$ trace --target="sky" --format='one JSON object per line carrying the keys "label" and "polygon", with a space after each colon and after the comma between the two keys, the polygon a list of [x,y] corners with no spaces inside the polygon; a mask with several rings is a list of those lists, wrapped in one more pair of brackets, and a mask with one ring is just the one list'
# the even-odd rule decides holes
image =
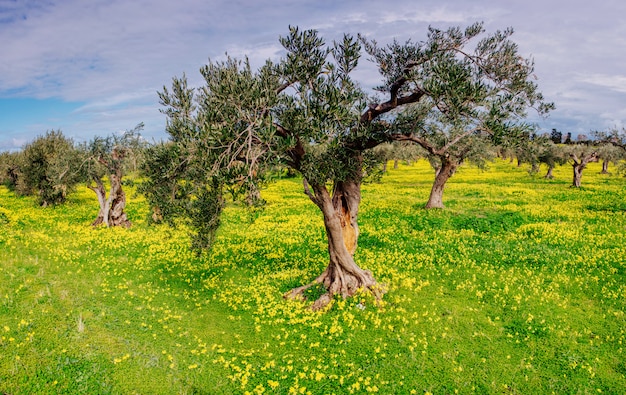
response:
{"label": "sky", "polygon": [[[164,116],[156,94],[176,76],[186,75],[193,86],[200,83],[199,69],[210,60],[223,60],[226,54],[240,58],[246,56],[258,67],[268,58],[276,60],[284,54],[277,38],[287,34],[289,25],[318,30],[328,41],[341,38],[343,33],[362,34],[383,44],[396,40],[425,41],[428,26],[444,29],[451,26],[465,26],[482,20],[488,33],[512,27],[521,55],[534,59],[537,82],[546,99],[555,103],[556,108],[546,119],[530,114],[530,121],[537,123],[540,133],[554,129],[575,135],[626,125],[626,3],[622,0],[472,0],[314,0],[14,0],[0,0],[0,150],[15,150],[49,130],[59,130],[78,142],[131,129],[143,121],[143,136],[151,141],[166,139]],[[356,76],[364,87],[373,87],[379,82],[374,66],[364,61]]]}

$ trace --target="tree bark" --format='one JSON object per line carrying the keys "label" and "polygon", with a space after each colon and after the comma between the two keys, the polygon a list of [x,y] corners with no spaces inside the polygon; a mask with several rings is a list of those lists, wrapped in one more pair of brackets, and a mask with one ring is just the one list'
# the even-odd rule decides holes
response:
{"label": "tree bark", "polygon": [[97,186],[89,188],[96,192],[100,208],[98,215],[91,226],[97,226],[104,223],[106,227],[115,226],[122,226],[127,228],[131,226],[131,222],[124,211],[126,203],[126,197],[121,184],[121,174],[110,174],[110,182],[111,184],[108,199],[105,187],[100,179],[94,178]]}
{"label": "tree bark", "polygon": [[531,164],[531,173],[534,174],[538,173],[539,171],[539,164],[534,162],[534,163]]}
{"label": "tree bark", "polygon": [[122,226],[127,228],[131,226],[131,222],[129,221],[125,212],[124,211],[126,203],[126,197],[121,184],[122,178],[121,174],[111,175],[111,186],[108,200],[107,201],[107,206],[109,210],[109,222],[108,226]]}
{"label": "tree bark", "polygon": [[106,194],[106,190],[102,182],[99,178],[95,177],[92,179],[96,182],[96,186],[88,186],[96,195],[98,200],[99,206],[99,212],[96,218],[92,223],[92,226],[96,226],[105,223],[108,227],[108,215],[105,215],[106,211],[106,200],[107,202]]}
{"label": "tree bark", "polygon": [[361,197],[360,182],[350,181],[336,182],[331,196],[324,184],[312,184],[310,190],[306,180],[304,180],[306,193],[322,212],[328,241],[329,263],[324,272],[311,283],[294,289],[285,294],[285,298],[302,298],[305,291],[316,284],[322,284],[327,292],[321,296],[313,303],[312,307],[315,311],[322,308],[332,301],[333,295],[338,294],[345,298],[352,296],[360,289],[368,290],[380,298],[381,292],[371,272],[360,268],[353,259],[357,248],[359,231],[358,222],[358,210]]}
{"label": "tree bark", "polygon": [[443,156],[441,158],[441,165],[438,169],[431,191],[428,201],[425,208],[429,209],[434,208],[444,208],[443,201],[442,199],[445,185],[448,180],[455,172],[459,164],[447,157]]}
{"label": "tree bark", "polygon": [[610,174],[608,170],[609,164],[609,160],[604,159],[602,163],[602,172],[601,170],[600,174]]}
{"label": "tree bark", "polygon": [[552,179],[554,178],[553,173],[554,165],[549,165],[548,168],[548,170],[544,178],[548,179]]}
{"label": "tree bark", "polygon": [[588,163],[593,162],[597,162],[599,159],[596,152],[590,154],[584,155],[579,159],[576,155],[572,154],[570,156],[573,162],[572,164],[573,168],[573,182],[572,186],[577,188],[581,187],[581,182],[583,171],[586,167]]}
{"label": "tree bark", "polygon": [[399,165],[399,161],[398,159],[394,159],[393,169],[394,167],[394,169],[398,169]]}
{"label": "tree bark", "polygon": [[583,170],[584,170],[585,166],[580,164],[574,164],[573,167],[573,182],[572,186],[577,188],[581,187],[581,182]]}

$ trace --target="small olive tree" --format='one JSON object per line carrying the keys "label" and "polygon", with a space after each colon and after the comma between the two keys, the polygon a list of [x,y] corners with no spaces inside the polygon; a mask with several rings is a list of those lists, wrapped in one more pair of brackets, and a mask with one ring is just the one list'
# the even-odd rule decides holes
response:
{"label": "small olive tree", "polygon": [[602,167],[601,174],[611,174],[609,171],[609,163],[618,164],[622,160],[626,158],[626,150],[620,147],[613,144],[604,142],[605,143],[599,143],[598,148],[598,156],[601,161],[602,159]]}
{"label": "small olive tree", "polygon": [[598,147],[594,145],[581,143],[579,144],[571,144],[563,146],[563,149],[569,162],[572,166],[573,170],[573,181],[571,187],[580,188],[584,169],[592,162],[598,162],[599,158],[598,153]]}
{"label": "small olive tree", "polygon": [[559,144],[549,143],[542,147],[538,157],[539,162],[546,165],[548,168],[544,178],[549,179],[554,179],[553,171],[558,164],[560,166],[565,164],[568,159],[564,150],[563,146]]}
{"label": "small olive tree", "polygon": [[[132,157],[133,152],[142,148],[143,144],[139,133],[143,128],[143,123],[139,123],[135,128],[120,135],[111,135],[107,137],[96,137],[90,142],[82,146],[83,163],[82,168],[82,174],[87,179],[88,187],[96,194],[99,205],[99,213],[91,225],[96,226],[102,224],[108,227],[113,226],[131,227],[131,223],[124,210],[126,206],[126,195],[123,190],[122,183],[128,164],[127,160]],[[104,177],[108,178],[109,184],[108,196]]]}
{"label": "small olive tree", "polygon": [[[596,131],[592,132],[592,135],[598,143],[602,146],[599,153],[603,161],[603,173],[608,173],[608,164],[612,161],[620,165],[618,169],[621,172],[626,172],[626,166],[621,161],[626,155],[626,129],[612,128],[606,131]],[[612,149],[606,146],[609,145],[616,148]]]}
{"label": "small olive tree", "polygon": [[548,168],[544,178],[549,179],[553,179],[553,171],[556,165],[563,165],[567,160],[565,153],[561,147],[553,142],[552,136],[544,135],[540,135],[526,141],[519,145],[517,149],[517,158],[520,163],[530,164],[529,174],[533,175],[539,172],[541,164],[545,164]]}
{"label": "small olive tree", "polygon": [[14,152],[4,152],[0,153],[0,183],[1,183],[14,192],[19,195],[26,195],[33,192],[23,183],[22,170],[24,162],[24,156],[23,151],[16,151]]}
{"label": "small olive tree", "polygon": [[31,192],[37,196],[38,201],[41,206],[45,206],[64,203],[68,194],[81,180],[77,169],[79,165],[80,158],[72,140],[65,137],[60,130],[52,130],[34,140],[23,148],[21,175],[27,192]]}

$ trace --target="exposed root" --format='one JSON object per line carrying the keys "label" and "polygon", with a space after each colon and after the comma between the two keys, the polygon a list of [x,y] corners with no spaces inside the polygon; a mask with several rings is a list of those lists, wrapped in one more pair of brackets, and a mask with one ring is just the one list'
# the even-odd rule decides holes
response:
{"label": "exposed root", "polygon": [[357,273],[343,273],[339,276],[330,275],[331,271],[327,268],[324,273],[317,278],[311,283],[295,288],[284,294],[284,299],[307,300],[303,293],[315,285],[323,284],[327,291],[323,294],[311,305],[311,309],[315,311],[325,308],[333,299],[334,295],[338,294],[345,298],[352,297],[360,290],[367,290],[379,301],[385,292],[384,288],[379,285],[373,277],[370,271],[362,270]]}
{"label": "exposed root", "polygon": [[295,288],[291,290],[283,295],[283,298],[287,299],[298,300],[305,300],[307,299],[303,295],[306,290],[319,283],[315,281],[309,284]]}

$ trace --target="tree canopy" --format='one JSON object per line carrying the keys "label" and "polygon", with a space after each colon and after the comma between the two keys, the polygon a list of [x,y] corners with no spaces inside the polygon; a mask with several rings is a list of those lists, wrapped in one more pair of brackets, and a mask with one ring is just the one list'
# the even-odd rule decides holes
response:
{"label": "tree canopy", "polygon": [[66,199],[68,194],[80,180],[80,175],[76,170],[79,165],[80,158],[72,140],[64,136],[60,130],[52,130],[30,142],[24,147],[22,164],[20,169],[22,180],[25,186],[23,192],[28,194],[32,193],[37,196],[39,204],[43,206],[63,203]]}
{"label": "tree canopy", "polygon": [[[92,225],[121,226],[128,227],[132,224],[124,211],[126,204],[126,197],[122,187],[122,182],[131,158],[145,147],[139,133],[144,127],[143,123],[139,123],[135,128],[120,135],[113,134],[106,137],[97,136],[92,140],[82,146],[83,162],[81,172],[87,181],[88,186],[97,196],[100,208],[97,216]],[[107,177],[110,185],[108,196],[105,185],[105,177]]]}
{"label": "tree canopy", "polygon": [[[288,35],[279,38],[286,54],[278,61],[269,60],[257,70],[253,70],[248,60],[211,61],[200,70],[205,82],[196,89],[189,87],[186,77],[173,79],[171,88],[165,87],[159,94],[166,116],[170,141],[154,148],[148,153],[145,171],[149,178],[146,189],[156,217],[169,214],[187,218],[196,230],[195,245],[201,248],[208,247],[218,225],[226,191],[252,205],[261,202],[259,191],[278,166],[287,166],[302,175],[304,192],[321,210],[328,238],[330,264],[315,281],[288,293],[288,297],[299,297],[311,286],[320,284],[328,291],[313,304],[314,308],[324,307],[335,294],[350,296],[360,288],[380,292],[371,273],[358,267],[354,260],[359,231],[357,218],[363,177],[378,160],[371,148],[395,140],[416,142],[433,154],[441,153],[441,159],[477,149],[478,142],[486,139],[495,142],[519,136],[524,129],[521,120],[530,106],[545,114],[553,105],[544,102],[532,77],[533,62],[518,55],[516,45],[510,40],[513,30],[485,34],[482,24],[478,23],[463,29],[456,27],[445,30],[430,28],[425,41],[396,43],[383,47],[362,36],[344,35],[340,40],[328,43],[315,31],[290,27]],[[378,67],[382,80],[377,96],[369,96],[353,77],[362,55],[365,51]],[[166,170],[159,174],[157,166]]]}

